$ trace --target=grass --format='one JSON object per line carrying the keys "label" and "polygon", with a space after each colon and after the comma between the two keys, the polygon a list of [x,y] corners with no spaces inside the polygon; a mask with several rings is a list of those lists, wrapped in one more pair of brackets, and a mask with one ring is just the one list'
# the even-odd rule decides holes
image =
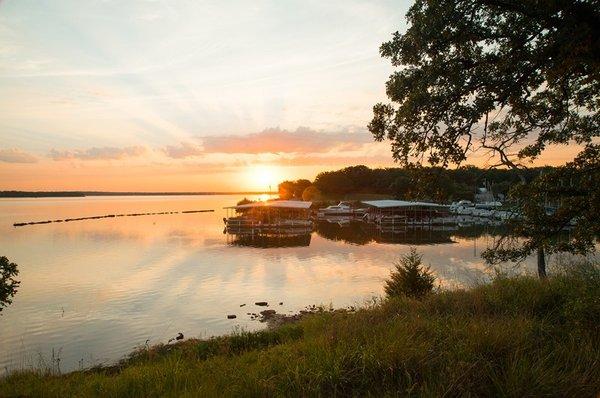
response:
{"label": "grass", "polygon": [[294,324],[287,324],[277,329],[250,333],[245,332],[207,340],[189,340],[175,345],[154,347],[136,352],[127,360],[116,366],[60,375],[31,372],[16,373],[0,380],[0,396],[257,396],[520,396],[562,396],[595,397],[600,390],[600,270],[580,269],[542,281],[532,277],[497,278],[490,284],[463,291],[441,291],[419,300],[404,298],[391,299],[359,310],[355,313],[339,311],[311,314]]}

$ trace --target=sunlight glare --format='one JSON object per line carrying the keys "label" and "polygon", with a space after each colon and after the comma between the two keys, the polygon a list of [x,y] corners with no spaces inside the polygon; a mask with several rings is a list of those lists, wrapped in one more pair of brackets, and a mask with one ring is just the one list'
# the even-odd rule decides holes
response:
{"label": "sunlight glare", "polygon": [[262,166],[256,166],[249,168],[247,175],[248,175],[248,181],[254,189],[261,191],[277,191],[277,186],[283,179],[281,171],[279,168],[272,166]]}

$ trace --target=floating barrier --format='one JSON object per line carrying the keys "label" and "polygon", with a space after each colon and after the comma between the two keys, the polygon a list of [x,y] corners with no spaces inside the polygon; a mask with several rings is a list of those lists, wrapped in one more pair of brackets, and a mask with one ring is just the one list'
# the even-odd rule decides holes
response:
{"label": "floating barrier", "polygon": [[124,217],[130,217],[143,216],[156,215],[179,214],[203,213],[206,212],[214,212],[213,208],[206,210],[188,210],[182,211],[160,212],[139,213],[119,214],[113,214],[98,216],[94,216],[75,218],[60,219],[54,220],[37,221],[17,223],[12,224],[15,227],[19,227],[29,225],[33,225],[55,223],[70,222],[74,221],[91,220],[107,218]]}

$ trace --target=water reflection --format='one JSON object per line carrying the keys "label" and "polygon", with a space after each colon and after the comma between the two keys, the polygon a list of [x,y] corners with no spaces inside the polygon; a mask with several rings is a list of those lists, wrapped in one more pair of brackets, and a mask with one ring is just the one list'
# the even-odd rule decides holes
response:
{"label": "water reflection", "polygon": [[501,227],[482,225],[472,225],[464,227],[446,226],[404,227],[397,226],[393,228],[379,228],[372,224],[361,222],[339,223],[322,221],[315,224],[315,230],[318,235],[327,239],[358,245],[366,245],[372,243],[383,243],[413,245],[451,244],[456,242],[455,238],[479,238],[485,236],[498,236],[505,231]]}
{"label": "water reflection", "polygon": [[360,222],[352,222],[343,224],[339,223],[332,223],[325,221],[321,221],[315,224],[315,230],[318,235],[324,238],[334,241],[340,241],[346,243],[357,245],[364,245],[373,241],[372,235],[365,226],[365,224]]}
{"label": "water reflection", "polygon": [[311,234],[309,233],[300,234],[283,232],[278,234],[264,234],[260,233],[250,234],[233,234],[228,238],[228,242],[230,245],[251,247],[260,248],[280,248],[310,246]]}
{"label": "water reflection", "polygon": [[[495,226],[492,230],[487,226],[472,226],[464,228],[453,226],[399,227],[381,228],[369,223],[354,221],[342,223],[334,222],[320,221],[314,224],[314,232],[319,236],[332,241],[345,243],[359,246],[374,243],[399,244],[416,246],[425,245],[450,244],[457,242],[452,237],[478,238],[484,235],[495,235],[501,233]],[[310,246],[312,228],[268,229],[236,227],[229,226],[223,231],[227,236],[227,240],[230,245],[264,248],[269,248],[303,246]]]}

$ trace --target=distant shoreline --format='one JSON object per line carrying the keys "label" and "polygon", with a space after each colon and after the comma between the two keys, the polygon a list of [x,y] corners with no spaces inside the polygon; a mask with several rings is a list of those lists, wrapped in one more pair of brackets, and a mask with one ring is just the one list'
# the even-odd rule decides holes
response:
{"label": "distant shoreline", "polygon": [[0,198],[37,198],[60,197],[76,197],[99,196],[187,196],[232,195],[249,195],[276,194],[272,192],[253,192],[249,191],[235,192],[116,192],[94,191],[0,191]]}

